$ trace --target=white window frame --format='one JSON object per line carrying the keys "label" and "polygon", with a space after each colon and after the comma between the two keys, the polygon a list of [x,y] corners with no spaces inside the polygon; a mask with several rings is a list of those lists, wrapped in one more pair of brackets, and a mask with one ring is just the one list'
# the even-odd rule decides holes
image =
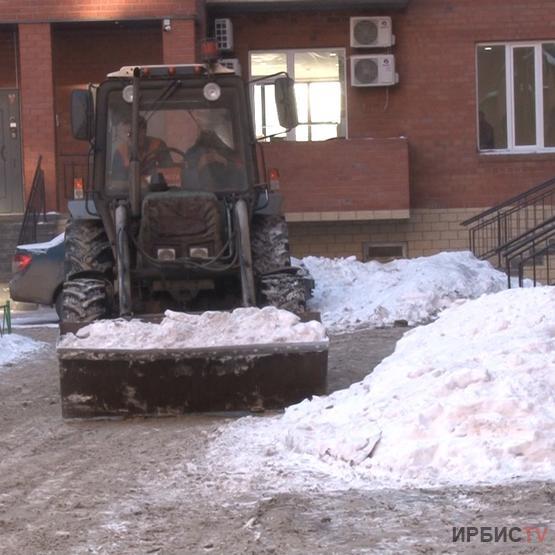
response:
{"label": "white window frame", "polygon": [[[476,116],[477,143],[480,154],[488,155],[511,154],[522,154],[555,153],[555,147],[545,147],[544,126],[543,70],[542,48],[544,44],[555,43],[555,39],[548,40],[525,42],[494,42],[480,43],[476,45],[476,97],[477,101]],[[507,148],[501,149],[479,149],[480,137],[478,115],[479,110],[478,55],[478,48],[505,46],[506,99],[507,127]],[[515,122],[514,69],[514,49],[523,47],[534,48],[535,76],[536,135],[536,145],[515,145]]]}
{"label": "white window frame", "polygon": [[[286,57],[286,70],[289,76],[295,81],[295,68],[294,57],[295,53],[304,52],[335,52],[342,57],[343,62],[340,76],[342,101],[342,105],[340,122],[338,126],[338,138],[348,138],[347,82],[346,67],[347,62],[346,49],[338,47],[329,47],[327,48],[319,47],[317,48],[279,49],[271,49],[255,50],[249,51],[248,63],[249,81],[253,79],[261,79],[254,83],[250,83],[249,88],[250,98],[252,109],[253,128],[256,129],[255,113],[254,90],[255,84],[270,84],[274,82],[275,78],[263,80],[258,77],[253,77],[251,73],[251,60],[253,54],[262,54],[266,53],[279,54],[284,54]],[[287,132],[286,137],[286,141],[297,141],[296,136],[296,129],[292,129]],[[319,142],[317,141],[307,141],[310,142]]]}

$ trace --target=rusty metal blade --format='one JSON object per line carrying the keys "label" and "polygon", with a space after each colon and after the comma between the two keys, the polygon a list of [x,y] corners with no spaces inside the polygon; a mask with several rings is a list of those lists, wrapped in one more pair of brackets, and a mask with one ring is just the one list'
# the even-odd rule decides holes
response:
{"label": "rusty metal blade", "polygon": [[312,343],[295,343],[190,349],[118,350],[58,348],[62,402],[62,413],[65,418],[109,417],[139,415],[170,415],[206,411],[232,411],[278,409],[312,396],[326,394],[328,341]]}

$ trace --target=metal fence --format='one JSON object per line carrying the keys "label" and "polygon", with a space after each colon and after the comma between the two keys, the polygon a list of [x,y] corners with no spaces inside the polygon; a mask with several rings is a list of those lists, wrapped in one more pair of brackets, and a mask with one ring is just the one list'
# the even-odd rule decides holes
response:
{"label": "metal fence", "polygon": [[42,160],[42,156],[39,156],[33,180],[29,197],[27,202],[22,224],[19,235],[18,244],[22,244],[33,243],[37,241],[37,226],[40,221],[46,222],[46,208],[45,189],[44,172],[41,167]]}

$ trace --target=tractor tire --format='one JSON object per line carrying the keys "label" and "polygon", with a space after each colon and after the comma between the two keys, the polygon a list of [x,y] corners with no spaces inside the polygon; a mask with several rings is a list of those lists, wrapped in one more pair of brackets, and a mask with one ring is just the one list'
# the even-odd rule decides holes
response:
{"label": "tractor tire", "polygon": [[287,224],[283,216],[254,215],[252,222],[252,233],[251,242],[253,258],[253,267],[255,276],[260,276],[287,267],[291,266],[291,262]]}
{"label": "tractor tire", "polygon": [[66,279],[81,273],[89,272],[109,277],[113,274],[114,260],[111,246],[101,221],[97,220],[70,220],[66,226],[65,241],[65,251],[64,268]]}
{"label": "tractor tire", "polygon": [[298,273],[284,272],[276,272],[276,273],[263,276],[258,279],[260,303],[263,306],[274,306],[280,309],[287,310],[298,315],[303,313],[306,309],[307,292],[304,277]]}
{"label": "tractor tire", "polygon": [[110,316],[110,305],[106,282],[98,279],[76,279],[65,282],[63,286],[62,297],[61,320],[65,322],[70,322],[89,323]]}

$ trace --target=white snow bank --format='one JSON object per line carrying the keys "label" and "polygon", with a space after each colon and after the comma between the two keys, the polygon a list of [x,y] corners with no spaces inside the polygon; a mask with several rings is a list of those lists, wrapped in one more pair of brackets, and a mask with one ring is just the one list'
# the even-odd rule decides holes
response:
{"label": "white snow bank", "polygon": [[353,257],[342,259],[332,259],[313,257],[305,257],[302,262],[315,280],[316,285],[310,308],[321,312],[323,322],[330,330],[343,331],[359,327],[377,327],[393,325],[396,320],[405,320],[411,325],[430,321],[443,309],[451,305],[453,301],[462,298],[477,298],[483,294],[497,292],[507,288],[506,275],[496,270],[487,262],[479,260],[469,252],[444,252],[433,256],[398,260],[383,264],[373,261],[362,264]]}
{"label": "white snow bank", "polygon": [[[328,476],[386,486],[407,485],[422,486],[463,483],[498,483],[515,479],[555,479],[555,288],[509,290],[470,301],[460,301],[440,315],[436,322],[410,331],[398,343],[395,352],[362,381],[345,390],[290,407],[283,417],[261,420],[243,419],[224,429],[219,444],[230,448],[237,444],[243,452],[250,441],[248,452],[242,454],[238,471],[245,473],[244,464],[250,464],[253,475],[262,468],[297,469],[297,475],[309,469],[327,472]],[[220,451],[219,455],[229,461],[234,457]]]}
{"label": "white snow bank", "polygon": [[68,334],[59,340],[58,347],[67,347],[114,349],[145,349],[190,348],[275,343],[327,341],[325,329],[321,323],[314,321],[302,323],[299,317],[289,312],[272,307],[260,308],[238,308],[231,312],[220,312],[212,311],[197,315],[167,311],[164,318],[160,324],[148,323],[137,320],[128,321],[121,319],[95,322],[81,329],[75,334]]}
{"label": "white snow bank", "polygon": [[34,340],[27,337],[15,334],[5,334],[0,339],[0,366],[6,366],[17,362],[25,358],[46,346],[45,343]]}
{"label": "white snow bank", "polygon": [[45,252],[49,249],[59,245],[64,242],[65,238],[65,233],[61,233],[49,241],[41,243],[35,243],[19,245],[16,247],[19,249],[23,249],[36,252]]}

